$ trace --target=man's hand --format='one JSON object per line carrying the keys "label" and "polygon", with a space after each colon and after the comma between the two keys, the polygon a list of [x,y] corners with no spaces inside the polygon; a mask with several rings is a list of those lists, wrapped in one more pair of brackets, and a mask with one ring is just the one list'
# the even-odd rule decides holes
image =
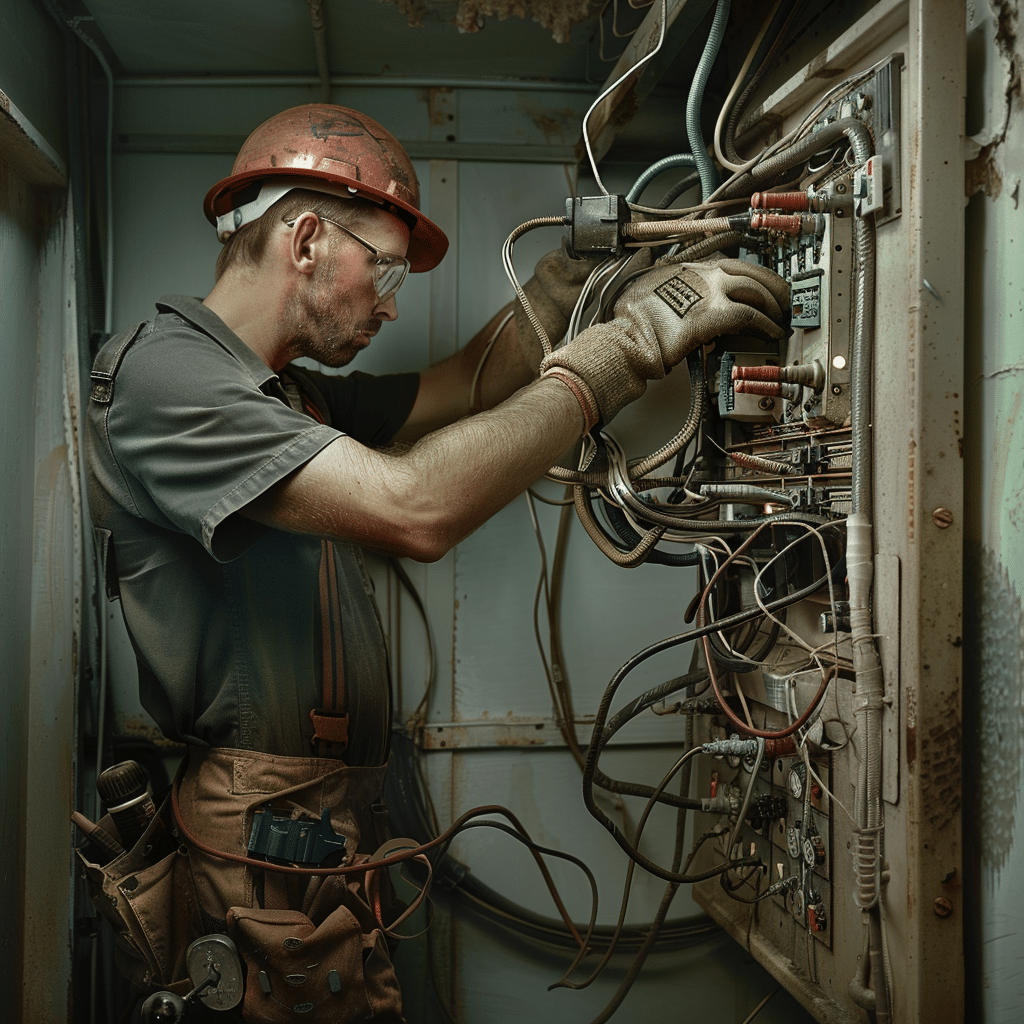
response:
{"label": "man's hand", "polygon": [[[531,306],[544,328],[552,345],[557,345],[564,336],[573,310],[585,283],[598,261],[572,259],[560,248],[541,257],[536,264],[534,274],[523,287]],[[515,328],[520,349],[527,364],[536,372],[543,356],[541,341],[521,302],[515,301]]]}
{"label": "man's hand", "polygon": [[614,307],[615,319],[592,327],[542,361],[542,373],[557,376],[575,392],[590,426],[610,421],[619,410],[645,393],[647,380],[658,379],[698,347],[723,334],[778,340],[786,334],[782,324],[789,305],[789,287],[781,277],[761,266],[733,259],[704,263],[680,263],[667,261],[654,267],[626,289]]}

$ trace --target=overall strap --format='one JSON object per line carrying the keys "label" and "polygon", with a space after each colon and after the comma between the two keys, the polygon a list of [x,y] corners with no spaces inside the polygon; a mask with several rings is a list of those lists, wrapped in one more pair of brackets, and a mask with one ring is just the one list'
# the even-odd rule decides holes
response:
{"label": "overall strap", "polygon": [[[309,711],[314,731],[312,741],[315,752],[320,756],[342,758],[348,746],[349,716],[347,712],[342,624],[338,595],[337,569],[331,541],[321,539],[321,555],[319,575],[319,592],[321,625],[322,675],[321,708]],[[323,424],[324,419],[316,405],[302,392],[302,411]],[[294,401],[290,389],[286,389],[290,401]]]}

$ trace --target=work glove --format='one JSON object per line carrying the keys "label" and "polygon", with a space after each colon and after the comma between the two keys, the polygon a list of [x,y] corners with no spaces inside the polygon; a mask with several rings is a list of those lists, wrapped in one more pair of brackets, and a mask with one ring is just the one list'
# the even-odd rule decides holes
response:
{"label": "work glove", "polygon": [[[587,279],[599,260],[595,259],[571,259],[562,247],[542,256],[535,266],[534,274],[523,287],[531,306],[544,328],[552,345],[557,345],[565,335],[572,312]],[[515,325],[519,346],[526,364],[536,372],[544,353],[540,339],[521,302],[517,300],[515,308]]]}
{"label": "work glove", "polygon": [[577,396],[589,428],[609,422],[617,412],[645,392],[648,380],[658,379],[695,349],[722,335],[737,335],[778,341],[786,332],[782,324],[789,306],[789,285],[769,269],[732,258],[702,263],[683,263],[669,259],[660,262],[629,286],[614,305],[614,319],[591,327],[543,360],[541,374],[559,377]]}

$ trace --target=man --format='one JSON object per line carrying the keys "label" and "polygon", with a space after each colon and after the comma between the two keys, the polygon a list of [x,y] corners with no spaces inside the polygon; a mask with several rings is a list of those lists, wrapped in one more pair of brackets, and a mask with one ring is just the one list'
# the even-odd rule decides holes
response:
{"label": "man", "polygon": [[[166,735],[189,744],[187,765],[177,787],[179,824],[192,841],[183,924],[172,942],[131,935],[138,984],[186,991],[184,939],[228,930],[248,960],[245,1020],[277,1019],[268,1007],[324,1006],[325,1019],[344,1020],[327,996],[362,988],[325,954],[318,972],[297,974],[258,953],[277,946],[275,913],[304,909],[308,932],[296,938],[293,918],[282,924],[286,939],[329,942],[343,901],[361,925],[367,975],[383,953],[371,915],[349,901],[349,888],[288,889],[271,868],[227,865],[217,854],[273,858],[254,824],[261,813],[313,823],[328,809],[332,831],[346,840],[345,857],[371,855],[382,839],[380,791],[391,720],[385,646],[359,548],[427,561],[437,559],[533,482],[588,430],[612,416],[694,348],[726,332],[780,338],[787,286],[767,270],[737,263],[659,266],[630,288],[610,323],[593,328],[545,358],[526,318],[497,318],[457,356],[416,376],[323,375],[291,365],[301,355],[332,367],[346,366],[397,313],[395,294],[406,273],[430,270],[448,247],[442,231],[420,212],[413,165],[397,141],[373,120],[346,108],[309,104],[272,117],[246,140],[230,176],[210,189],[205,210],[225,243],[214,288],[204,300],[162,298],[155,319],[111,339],[96,359],[89,413],[91,503],[112,593],[118,593],[139,663],[142,701]],[[554,253],[542,260],[526,289],[550,337],[559,340],[589,267]],[[381,1019],[401,1020],[396,988],[383,967],[374,1010]],[[399,453],[384,446],[395,439],[414,443]],[[278,977],[303,978],[287,991]]]}

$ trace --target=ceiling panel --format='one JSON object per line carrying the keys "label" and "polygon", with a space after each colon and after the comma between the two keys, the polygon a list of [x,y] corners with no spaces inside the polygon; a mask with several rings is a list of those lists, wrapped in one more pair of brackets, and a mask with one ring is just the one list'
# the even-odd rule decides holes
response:
{"label": "ceiling panel", "polygon": [[[330,70],[333,75],[397,75],[415,77],[552,79],[564,81],[603,81],[611,65],[599,58],[598,15],[577,26],[569,43],[555,43],[549,31],[532,20],[487,18],[479,32],[459,32],[453,21],[457,4],[442,5],[424,15],[420,27],[411,27],[396,5],[375,0],[324,0]],[[79,0],[110,47],[120,75],[271,74],[313,74],[317,68],[310,10],[306,0],[176,0],[172,3],[156,3],[151,0]],[[637,23],[641,14],[622,1],[620,16],[629,24]]]}

